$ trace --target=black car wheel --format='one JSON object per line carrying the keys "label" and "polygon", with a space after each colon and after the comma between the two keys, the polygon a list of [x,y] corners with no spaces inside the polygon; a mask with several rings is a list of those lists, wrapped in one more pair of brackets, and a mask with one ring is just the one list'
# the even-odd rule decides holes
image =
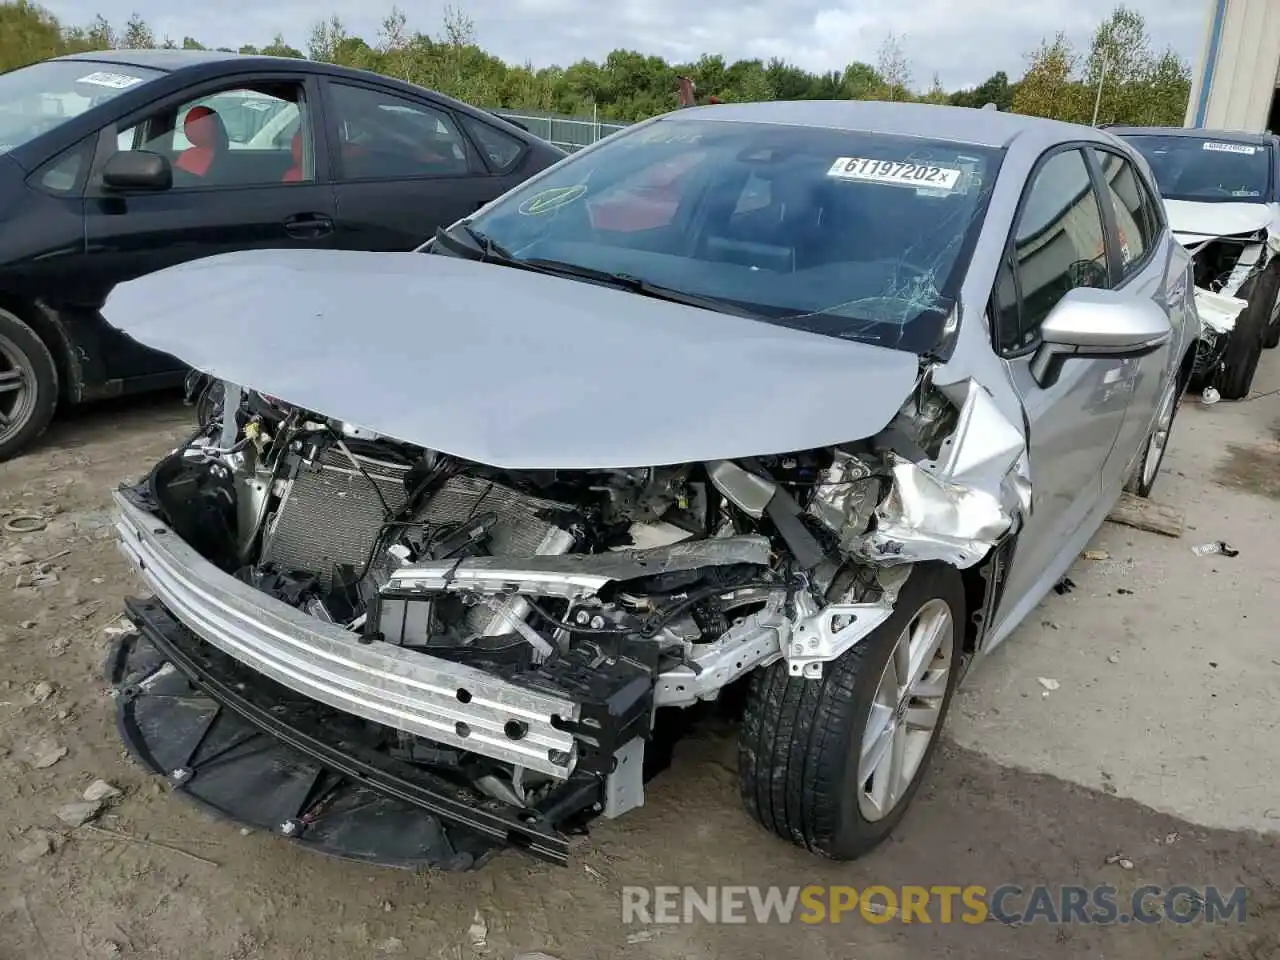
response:
{"label": "black car wheel", "polygon": [[885,840],[905,813],[930,763],[959,676],[966,611],[963,585],[957,570],[940,564],[917,564],[899,592],[891,617],[826,667],[821,680],[791,675],[784,660],[756,672],[752,679],[740,735],[739,774],[743,802],[752,817],[779,836],[815,853],[837,860],[855,859]]}
{"label": "black car wheel", "polygon": [[11,312],[0,308],[0,460],[6,460],[21,452],[45,431],[53,417],[57,404],[59,386],[57,370],[52,354],[34,330]]}
{"label": "black car wheel", "polygon": [[1217,386],[1223,399],[1238,400],[1248,396],[1269,329],[1272,313],[1280,288],[1280,263],[1273,262],[1257,277],[1247,297],[1248,305],[1240,315],[1226,347]]}

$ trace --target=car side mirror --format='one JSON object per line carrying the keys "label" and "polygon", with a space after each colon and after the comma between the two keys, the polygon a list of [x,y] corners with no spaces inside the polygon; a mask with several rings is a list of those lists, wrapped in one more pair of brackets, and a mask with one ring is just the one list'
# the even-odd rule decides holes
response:
{"label": "car side mirror", "polygon": [[1031,361],[1031,373],[1042,388],[1047,388],[1058,380],[1063,364],[1072,359],[1127,359],[1141,357],[1154,352],[1171,340],[1173,328],[1165,312],[1150,299],[1100,288],[1078,287],[1069,291],[1050,312],[1040,327],[1041,343]]}
{"label": "car side mirror", "polygon": [[103,167],[102,180],[104,185],[113,191],[136,191],[157,192],[170,189],[173,181],[173,171],[168,159],[157,153],[140,150],[118,151],[108,159]]}

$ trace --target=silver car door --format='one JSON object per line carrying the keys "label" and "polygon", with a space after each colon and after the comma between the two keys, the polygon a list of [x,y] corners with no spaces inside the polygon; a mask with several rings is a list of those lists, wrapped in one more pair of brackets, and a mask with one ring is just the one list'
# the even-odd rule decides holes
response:
{"label": "silver car door", "polygon": [[993,317],[1000,351],[1008,364],[1027,416],[1032,508],[1020,535],[1001,606],[1002,617],[1017,609],[1031,593],[1044,591],[1047,578],[1060,576],[1097,524],[1090,526],[1101,505],[1103,469],[1120,432],[1128,405],[1131,378],[1122,359],[1070,359],[1057,380],[1044,389],[1031,372],[1031,359],[1039,343],[1039,326],[1066,292],[1077,286],[1110,287],[1112,275],[1100,202],[1083,149],[1061,146],[1043,156],[1028,179],[997,286]]}
{"label": "silver car door", "polygon": [[[1175,331],[1188,319],[1183,315],[1187,280],[1183,259],[1170,256],[1170,248],[1157,201],[1133,163],[1117,151],[1099,147],[1094,149],[1101,181],[1105,213],[1112,228],[1121,273],[1119,289],[1137,298],[1149,298],[1169,314]],[[1113,452],[1102,472],[1106,496],[1114,496],[1124,484],[1141,453],[1163,400],[1175,383],[1180,358],[1173,352],[1181,337],[1173,337],[1168,345],[1143,357],[1123,361],[1120,374],[1130,393],[1129,407]]]}

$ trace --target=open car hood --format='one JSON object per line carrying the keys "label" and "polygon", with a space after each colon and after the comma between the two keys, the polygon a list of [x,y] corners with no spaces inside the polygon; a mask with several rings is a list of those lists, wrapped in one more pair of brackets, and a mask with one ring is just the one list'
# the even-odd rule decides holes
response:
{"label": "open car hood", "polygon": [[1260,202],[1202,202],[1166,200],[1165,204],[1171,229],[1176,239],[1185,245],[1192,245],[1220,237],[1247,235],[1271,226],[1277,215],[1277,205]]}
{"label": "open car hood", "polygon": [[102,310],[107,321],[144,345],[173,355],[198,370],[342,421],[419,446],[505,469],[587,469],[661,465],[805,450],[870,437],[886,427],[916,386],[920,361],[914,354],[794,330],[654,299],[598,285],[440,255],[281,250],[227,253],[166,269],[116,287]]}

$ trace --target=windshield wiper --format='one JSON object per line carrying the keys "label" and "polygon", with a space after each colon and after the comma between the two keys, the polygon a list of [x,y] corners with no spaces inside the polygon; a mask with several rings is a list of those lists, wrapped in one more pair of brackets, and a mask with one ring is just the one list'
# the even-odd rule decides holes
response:
{"label": "windshield wiper", "polygon": [[[754,320],[768,319],[760,312],[744,307],[729,299],[690,293],[664,286],[621,272],[616,273],[556,260],[541,258],[520,259],[512,255],[507,249],[463,220],[448,229],[438,228],[435,236],[438,242],[452,251],[487,262],[547,275],[576,278],[602,284],[648,297]],[[455,230],[464,234],[467,239],[463,241],[455,234]]]}
{"label": "windshield wiper", "polygon": [[550,259],[533,258],[522,262],[547,273],[574,277],[600,283],[655,299],[696,307],[749,319],[768,319],[760,312],[751,310],[729,299],[691,293],[653,283],[647,280],[622,272],[616,273]]}
{"label": "windshield wiper", "polygon": [[[449,228],[437,228],[435,240],[456,253],[480,253],[479,260],[513,266],[521,266],[522,262],[513,257],[505,248],[466,221],[462,221]],[[467,238],[464,243],[453,231],[460,231]]]}

